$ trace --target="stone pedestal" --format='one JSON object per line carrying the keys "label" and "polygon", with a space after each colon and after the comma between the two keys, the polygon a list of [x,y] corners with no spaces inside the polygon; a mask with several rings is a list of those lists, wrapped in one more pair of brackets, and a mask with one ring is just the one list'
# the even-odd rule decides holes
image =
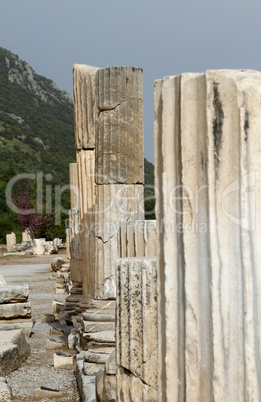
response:
{"label": "stone pedestal", "polygon": [[178,401],[182,400],[205,401],[215,400],[224,401],[257,401],[261,399],[259,346],[260,338],[261,287],[260,252],[261,230],[260,220],[261,168],[260,150],[261,146],[261,72],[238,70],[208,71],[204,74],[184,74],[157,81],[155,87],[155,131],[156,187],[158,191],[156,209],[159,251],[158,260],[159,288],[159,361],[160,401]]}
{"label": "stone pedestal", "polygon": [[156,258],[125,258],[117,260],[117,287],[116,354],[117,356],[116,361],[120,368],[117,374],[117,392],[118,400],[124,402],[125,400],[138,401],[158,401],[157,386],[158,347],[157,310],[157,287]]}

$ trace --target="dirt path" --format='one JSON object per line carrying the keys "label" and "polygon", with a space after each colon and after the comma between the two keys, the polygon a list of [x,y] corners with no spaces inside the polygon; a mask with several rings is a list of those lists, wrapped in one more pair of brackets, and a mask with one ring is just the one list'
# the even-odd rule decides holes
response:
{"label": "dirt path", "polygon": [[[0,257],[0,272],[6,280],[7,284],[15,283],[17,284],[28,283],[30,294],[30,300],[32,308],[32,316],[35,321],[33,332],[29,341],[31,348],[31,355],[22,366],[7,377],[8,382],[12,389],[13,395],[13,401],[35,401],[34,395],[37,387],[44,386],[58,389],[64,392],[64,397],[58,401],[78,401],[80,400],[77,388],[74,370],[62,369],[53,369],[53,351],[49,351],[45,349],[47,339],[54,337],[49,335],[51,326],[61,327],[59,323],[51,324],[41,322],[42,313],[53,313],[52,303],[53,299],[62,300],[68,295],[55,295],[55,283],[49,279],[50,275],[48,267],[54,256],[30,257],[20,256],[20,259],[15,256]],[[62,329],[68,334],[73,327],[63,326]],[[51,401],[51,399],[41,399],[41,401]]]}

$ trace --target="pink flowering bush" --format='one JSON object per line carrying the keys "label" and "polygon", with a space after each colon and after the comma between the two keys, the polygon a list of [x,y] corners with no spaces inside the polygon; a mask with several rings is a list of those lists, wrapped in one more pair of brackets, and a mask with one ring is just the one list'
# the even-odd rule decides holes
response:
{"label": "pink flowering bush", "polygon": [[[39,236],[42,231],[53,225],[54,219],[53,214],[38,214],[34,204],[35,193],[31,193],[28,185],[18,185],[16,193],[7,201],[12,210],[12,205],[15,205],[19,211],[16,217],[19,223],[18,230],[22,231],[29,230],[32,239]],[[41,210],[42,205],[38,206]]]}

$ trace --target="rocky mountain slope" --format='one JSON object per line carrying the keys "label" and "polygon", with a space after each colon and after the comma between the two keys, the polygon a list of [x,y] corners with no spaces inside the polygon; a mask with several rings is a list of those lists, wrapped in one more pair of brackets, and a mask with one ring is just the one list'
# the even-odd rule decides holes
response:
{"label": "rocky mountain slope", "polygon": [[33,69],[25,62],[20,60],[18,56],[0,47],[0,170],[2,175],[12,176],[17,173],[42,171],[51,174],[56,182],[68,182],[68,163],[75,161],[73,103],[68,93],[59,89],[54,82],[35,73]]}

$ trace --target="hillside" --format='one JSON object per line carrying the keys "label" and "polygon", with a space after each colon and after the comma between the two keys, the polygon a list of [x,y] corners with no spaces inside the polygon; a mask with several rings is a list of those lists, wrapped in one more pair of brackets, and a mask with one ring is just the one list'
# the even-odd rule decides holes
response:
{"label": "hillside", "polygon": [[0,47],[0,171],[3,176],[12,176],[17,173],[41,171],[52,174],[55,182],[68,182],[68,163],[75,161],[74,128],[73,103],[66,91],[60,91],[54,82],[46,78],[36,74],[28,64],[20,60],[18,56]]}
{"label": "hillside", "polygon": [[[51,184],[53,189],[57,183],[62,186],[69,183],[69,163],[75,162],[74,115],[73,102],[69,95],[66,91],[61,91],[53,81],[37,74],[26,62],[20,60],[18,56],[7,50],[0,47],[0,242],[4,240],[6,234],[12,230],[16,231],[17,224],[15,215],[11,213],[5,202],[5,188],[9,180],[17,174],[42,172],[46,175],[51,173],[52,179],[45,184]],[[145,189],[145,197],[150,197],[153,193],[152,187],[154,182],[154,166],[145,159],[145,184],[151,184],[150,188]],[[145,209],[151,211],[154,206],[153,201],[149,200],[145,202]],[[64,195],[65,208],[69,208],[69,193]],[[153,217],[153,214],[146,217]]]}

